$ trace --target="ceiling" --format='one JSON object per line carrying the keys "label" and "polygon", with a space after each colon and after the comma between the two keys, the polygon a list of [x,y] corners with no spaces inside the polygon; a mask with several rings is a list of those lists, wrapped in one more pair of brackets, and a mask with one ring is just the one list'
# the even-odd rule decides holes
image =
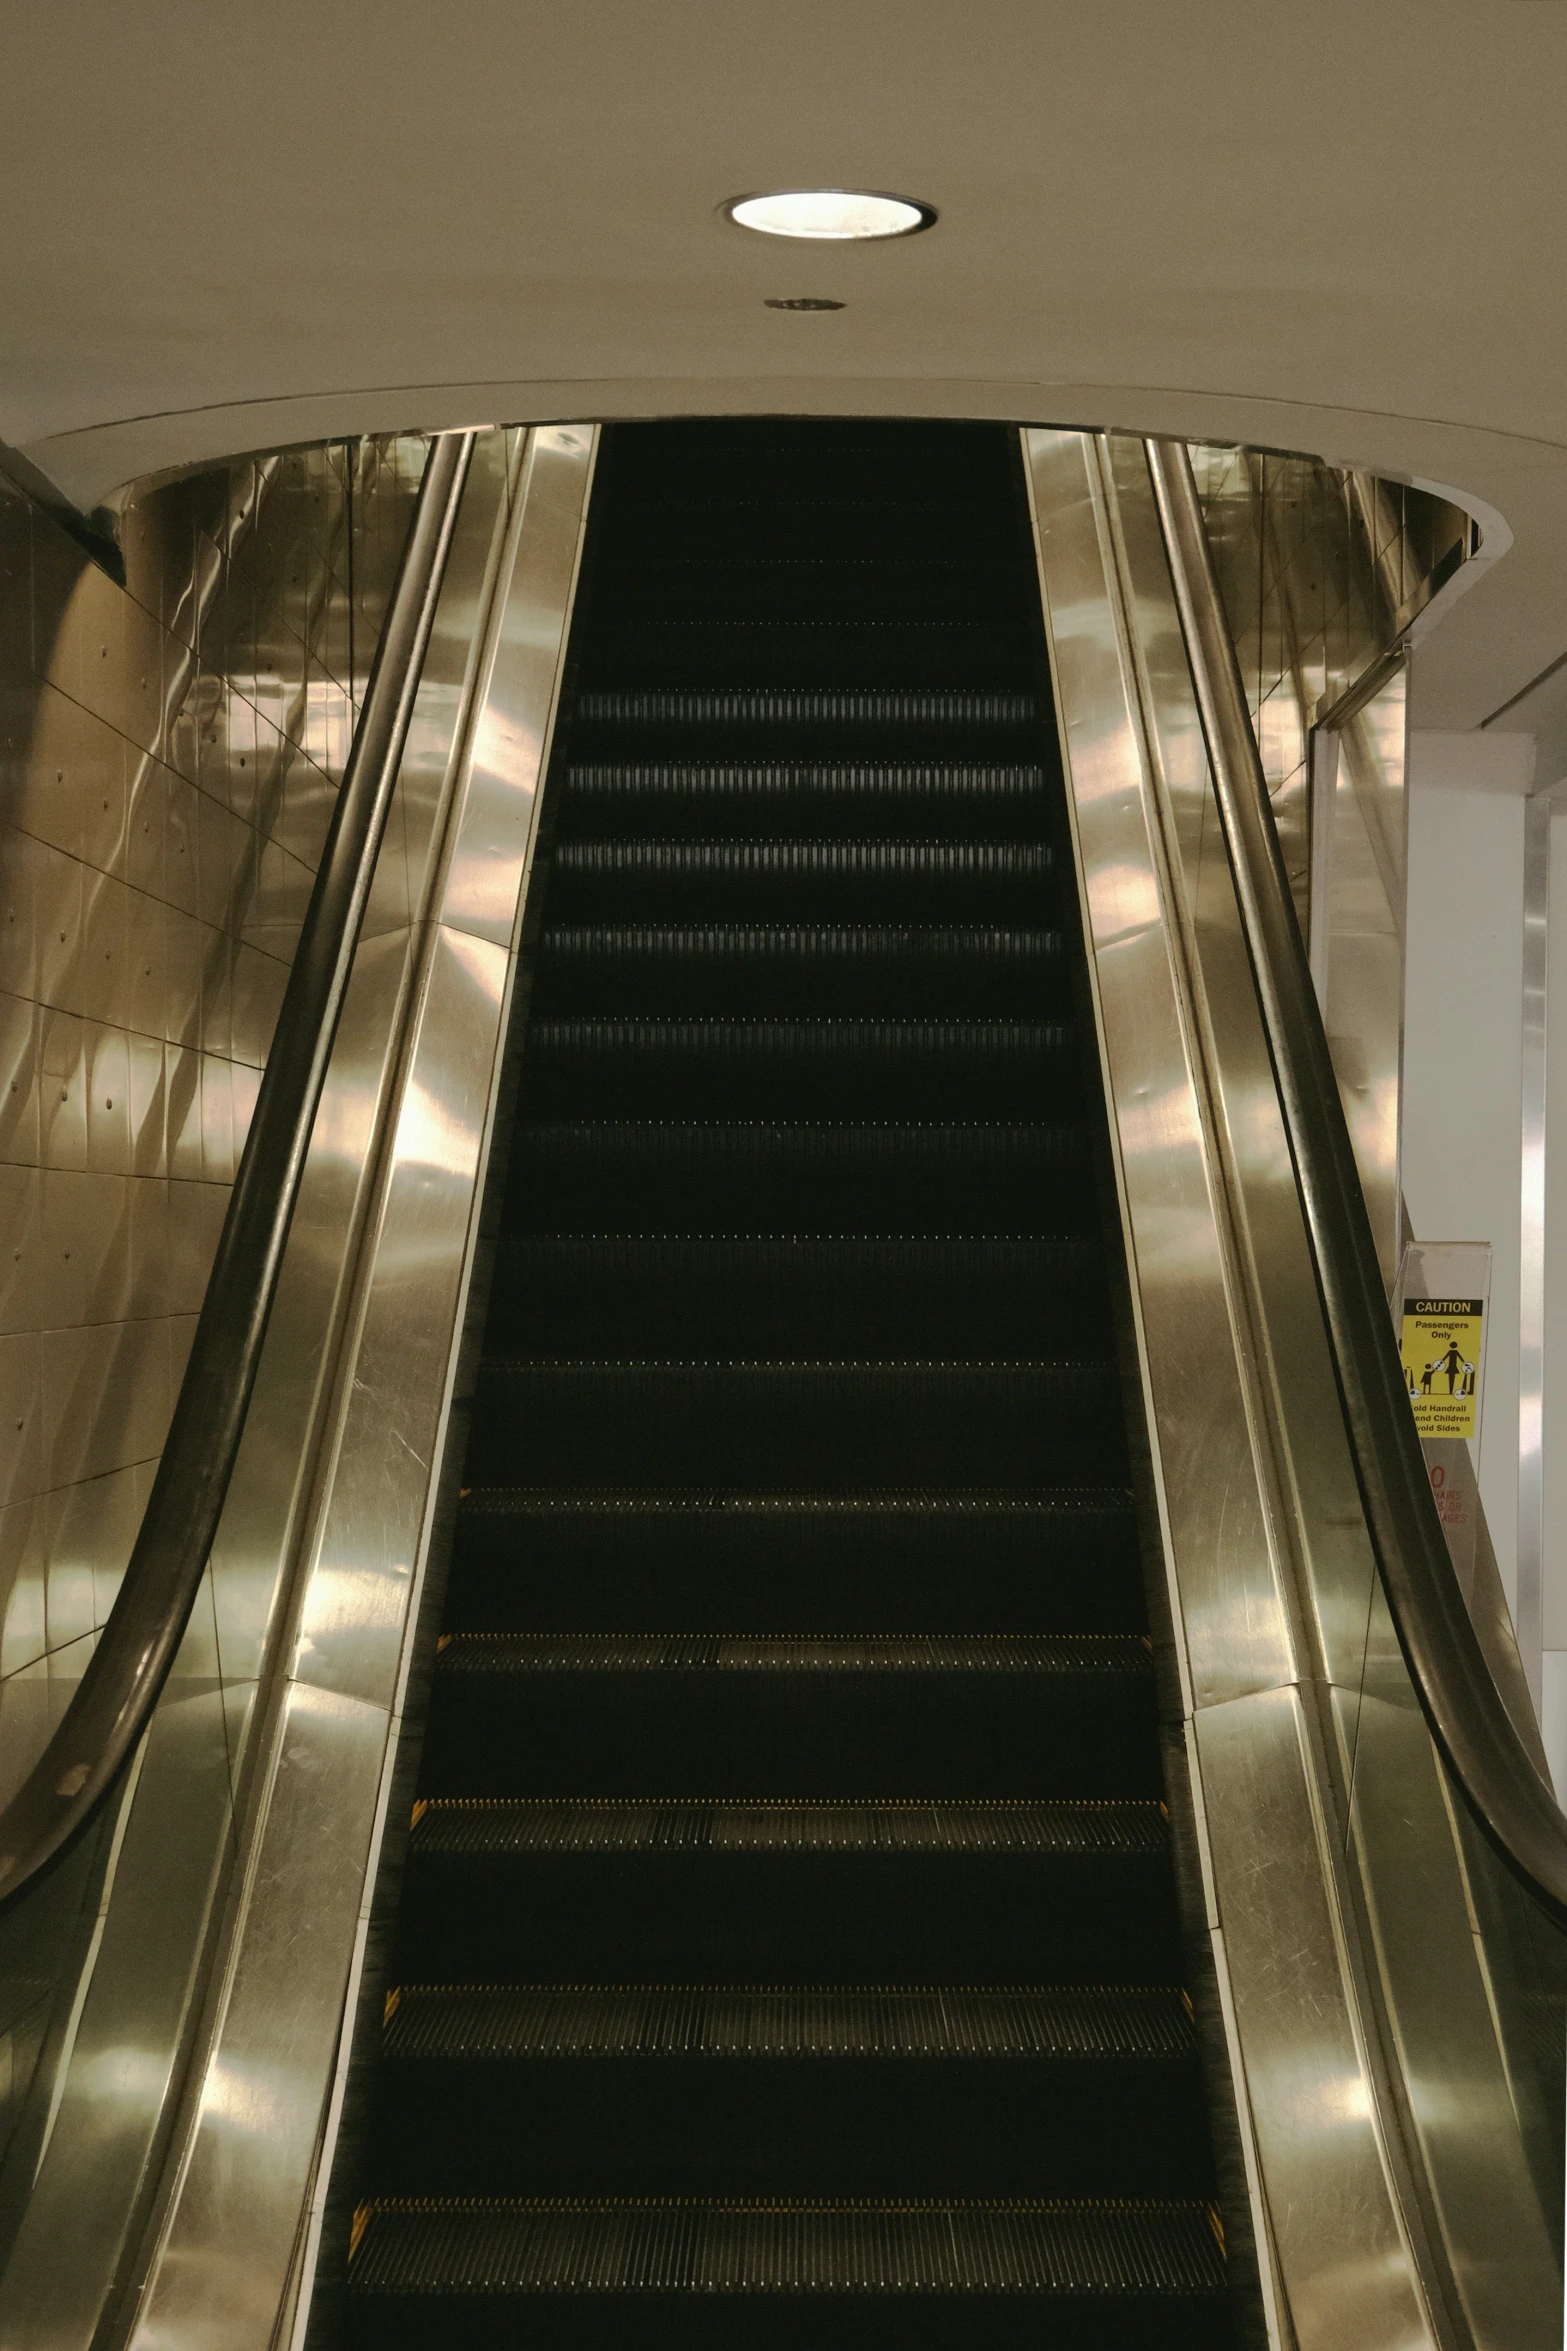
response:
{"label": "ceiling", "polygon": [[[245,449],[408,425],[746,409],[961,414],[1124,427],[1309,450],[1453,491],[1482,518],[1486,558],[1421,650],[1418,722],[1461,729],[1484,721],[1567,649],[1567,0],[1077,0],[662,0],[258,0],[243,10],[200,0],[54,0],[8,13],[0,162],[9,230],[0,259],[0,432],[84,506],[145,472]],[[727,195],[788,184],[846,184],[911,192],[940,208],[937,228],[905,242],[836,249],[747,236],[715,212]],[[1567,670],[1505,712],[1507,728],[1560,727],[1567,769]],[[840,312],[778,312],[767,296],[840,299]]]}

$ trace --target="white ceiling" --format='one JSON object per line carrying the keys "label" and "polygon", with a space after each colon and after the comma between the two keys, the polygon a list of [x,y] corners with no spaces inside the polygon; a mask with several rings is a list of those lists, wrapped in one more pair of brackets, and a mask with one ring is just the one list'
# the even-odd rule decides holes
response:
{"label": "white ceiling", "polygon": [[[0,149],[7,227],[0,267],[0,431],[82,504],[165,465],[331,434],[489,420],[759,409],[971,414],[1129,427],[1300,448],[1456,490],[1486,521],[1492,565],[1453,605],[1420,659],[1419,722],[1473,726],[1567,649],[1567,0],[929,0],[569,0],[257,0],[243,9],[202,0],[54,0],[7,10]],[[747,236],[716,217],[726,195],[801,182],[914,192],[941,208],[936,229],[902,244],[824,249]],[[840,298],[836,314],[778,313],[767,295]],[[1551,687],[1505,721],[1529,726]]]}

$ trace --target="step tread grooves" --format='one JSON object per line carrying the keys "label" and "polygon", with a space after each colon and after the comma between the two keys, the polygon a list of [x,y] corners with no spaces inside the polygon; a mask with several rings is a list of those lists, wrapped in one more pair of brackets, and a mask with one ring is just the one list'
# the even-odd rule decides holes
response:
{"label": "step tread grooves", "polygon": [[705,1489],[683,1492],[554,1488],[490,1485],[465,1489],[461,1498],[463,1510],[474,1515],[549,1516],[701,1515],[782,1518],[913,1517],[954,1521],[995,1516],[1014,1522],[1063,1516],[1129,1519],[1135,1509],[1130,1491],[1114,1487],[1055,1488],[1035,1493],[948,1489],[935,1492],[900,1490],[854,1494],[797,1492],[735,1493]]}
{"label": "step tread grooves", "polygon": [[949,2057],[1191,2059],[1197,2043],[1182,1993],[1172,1987],[1101,1987],[509,1985],[505,1986],[404,1986],[398,1990],[385,2033],[386,2056],[400,2060],[486,2060],[533,2057],[696,2055],[724,2058],[807,2057],[938,2059]]}
{"label": "step tread grooves", "polygon": [[438,1661],[442,1673],[665,1672],[701,1671],[786,1674],[1127,1674],[1152,1670],[1147,1638],[1136,1634],[1055,1634],[827,1636],[614,1633],[465,1633],[444,1636]]}
{"label": "step tread grooves", "polygon": [[710,1850],[716,1852],[1002,1853],[1056,1855],[1101,1854],[1150,1855],[1166,1851],[1167,1833],[1163,1805],[1150,1799],[998,1800],[946,1803],[915,1800],[766,1800],[666,1801],[641,1796],[628,1799],[432,1798],[415,1805],[415,1852],[502,1855],[552,1851]]}
{"label": "step tread grooves", "polygon": [[1080,2204],[1034,2202],[850,2203],[671,2201],[379,2202],[364,2208],[350,2282],[359,2293],[492,2294],[625,2292],[1054,2294],[1166,2296],[1218,2294],[1224,2271],[1210,2206],[1204,2203]]}
{"label": "step tread grooves", "polygon": [[779,724],[812,723],[1034,724],[1040,710],[1035,695],[1009,692],[886,688],[735,687],[731,688],[633,688],[588,690],[579,696],[576,715],[581,722],[652,721],[690,725],[717,723]]}

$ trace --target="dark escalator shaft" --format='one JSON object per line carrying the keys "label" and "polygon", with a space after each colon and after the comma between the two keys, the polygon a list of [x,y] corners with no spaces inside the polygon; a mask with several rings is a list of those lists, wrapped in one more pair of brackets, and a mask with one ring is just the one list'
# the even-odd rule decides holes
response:
{"label": "dark escalator shaft", "polygon": [[752,424],[623,428],[608,439],[576,705],[556,763],[556,820],[501,1236],[359,2190],[346,2322],[353,2345],[1081,2347],[1204,2351],[1232,2340],[1206,2108],[1184,1977],[1106,1254],[1100,1104],[1015,436],[997,427]]}

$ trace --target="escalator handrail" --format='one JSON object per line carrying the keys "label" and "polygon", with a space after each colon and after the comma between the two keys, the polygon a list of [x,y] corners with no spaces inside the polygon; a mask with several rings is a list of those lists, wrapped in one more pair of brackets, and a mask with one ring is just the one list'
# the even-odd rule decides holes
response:
{"label": "escalator handrail", "polygon": [[1412,1413],[1338,1084],[1297,918],[1233,642],[1229,633],[1188,449],[1182,442],[1151,438],[1145,443],[1249,954],[1301,1199],[1353,1458],[1377,1566],[1393,1623],[1428,1725],[1480,1827],[1508,1867],[1559,1922],[1567,1923],[1567,1823],[1522,1740],[1490,1670],[1448,1552]]}
{"label": "escalator handrail", "polygon": [[398,774],[475,439],[473,432],[433,439],[278,1018],[173,1414],[138,1533],[113,1606],[71,1701],[39,1758],[0,1815],[0,1902],[18,1893],[87,1821],[129,1759],[168,1675],[200,1587],[238,1451],[316,1115]]}

